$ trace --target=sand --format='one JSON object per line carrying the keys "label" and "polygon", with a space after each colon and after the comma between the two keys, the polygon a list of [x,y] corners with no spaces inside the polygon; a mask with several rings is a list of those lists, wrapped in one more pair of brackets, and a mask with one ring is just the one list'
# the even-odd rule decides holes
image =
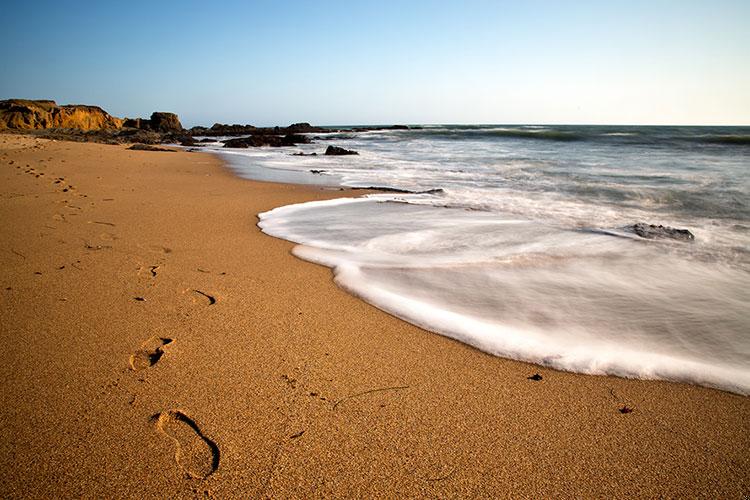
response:
{"label": "sand", "polygon": [[305,497],[686,497],[741,498],[750,494],[750,398],[690,385],[565,373],[494,357],[405,323],[345,293],[333,284],[329,269],[298,260],[290,254],[292,244],[263,235],[256,227],[256,213],[289,203],[361,194],[321,188],[253,182],[236,178],[214,157],[203,153],[132,151],[120,146],[49,141],[14,135],[0,135],[0,256],[0,376],[0,497]]}

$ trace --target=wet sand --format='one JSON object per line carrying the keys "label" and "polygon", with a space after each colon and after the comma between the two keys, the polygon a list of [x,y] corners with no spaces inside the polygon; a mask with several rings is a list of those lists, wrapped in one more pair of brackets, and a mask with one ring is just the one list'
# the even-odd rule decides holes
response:
{"label": "wet sand", "polygon": [[49,141],[14,135],[0,135],[0,256],[0,377],[0,497],[342,497],[346,496],[413,497],[674,497],[742,498],[750,494],[750,398],[690,385],[570,374],[497,358],[402,322],[343,292],[332,283],[330,270],[293,258],[290,243],[266,236],[258,230],[256,214],[289,203],[363,193],[255,182],[234,178],[215,157],[203,153],[132,151],[120,146]]}

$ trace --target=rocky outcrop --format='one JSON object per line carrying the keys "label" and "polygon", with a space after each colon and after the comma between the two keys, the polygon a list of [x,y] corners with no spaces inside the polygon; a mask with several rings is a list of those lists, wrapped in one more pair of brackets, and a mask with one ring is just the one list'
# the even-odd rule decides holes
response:
{"label": "rocky outcrop", "polygon": [[143,130],[148,130],[161,133],[180,133],[184,131],[177,115],[173,113],[165,112],[154,112],[149,119],[136,118],[132,119],[129,118],[124,120],[123,127],[132,128]]}
{"label": "rocky outcrop", "polygon": [[637,223],[632,226],[633,232],[640,237],[648,239],[671,239],[683,241],[693,241],[695,237],[689,230],[673,228],[668,226],[648,224],[644,223]]}
{"label": "rocky outcrop", "polygon": [[291,125],[286,128],[285,132],[290,134],[305,133],[318,133],[323,132],[326,130],[319,127],[312,126],[312,125],[306,122],[301,123],[296,123]]}
{"label": "rocky outcrop", "polygon": [[279,135],[263,135],[257,134],[252,136],[226,140],[223,141],[225,147],[236,148],[260,147],[265,146],[276,147],[293,146],[297,144],[306,144],[310,142],[309,138],[303,135],[291,134],[283,136]]}
{"label": "rocky outcrop", "polygon": [[50,100],[33,100],[11,99],[0,101],[0,129],[34,130],[55,128],[74,129],[84,131],[112,129],[122,128],[123,120],[112,116],[99,107],[84,105],[66,105],[60,106]]}
{"label": "rocky outcrop", "polygon": [[153,112],[149,120],[151,129],[158,132],[180,132],[184,130],[176,114],[167,112]]}
{"label": "rocky outcrop", "polygon": [[344,155],[358,155],[358,152],[352,150],[348,150],[337,146],[328,146],[324,154],[329,156],[333,155],[337,156]]}
{"label": "rocky outcrop", "polygon": [[288,135],[317,132],[318,133],[326,131],[325,129],[313,126],[306,122],[293,124],[287,127],[256,127],[252,125],[241,125],[237,124],[231,125],[216,123],[209,128],[203,127],[193,127],[188,132],[194,136],[206,136],[210,137],[223,136],[256,135],[261,135],[265,136],[272,135]]}
{"label": "rocky outcrop", "polygon": [[232,136],[247,135],[256,131],[256,127],[251,125],[244,125],[236,124],[230,125],[226,124],[214,123],[210,128],[198,126],[192,128],[187,131],[194,136],[205,136],[209,137],[226,136]]}

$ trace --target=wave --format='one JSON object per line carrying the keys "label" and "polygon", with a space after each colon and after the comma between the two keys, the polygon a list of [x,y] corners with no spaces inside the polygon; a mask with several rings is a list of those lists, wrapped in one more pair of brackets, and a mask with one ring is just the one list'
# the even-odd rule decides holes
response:
{"label": "wave", "polygon": [[300,258],[331,267],[338,285],[379,308],[423,328],[459,340],[491,354],[580,373],[687,382],[745,394],[750,394],[750,352],[746,337],[748,319],[745,310],[750,297],[750,274],[709,259],[694,259],[690,255],[694,247],[619,237],[618,229],[570,230],[488,212],[476,212],[411,204],[403,196],[377,195],[364,198],[346,198],[284,206],[259,215],[259,225],[265,233],[301,244],[292,251]]}
{"label": "wave", "polygon": [[[707,132],[705,127],[629,127],[620,128],[609,126],[570,126],[558,127],[525,125],[514,127],[482,126],[428,126],[406,130],[386,131],[389,137],[427,137],[460,140],[483,139],[523,139],[560,142],[593,141],[620,144],[655,146],[697,144],[733,146],[750,146],[750,134],[744,133],[747,127],[743,127],[740,131],[734,131],[729,127],[715,127],[716,132]],[[373,139],[382,138],[383,131],[373,132]]]}
{"label": "wave", "polygon": [[743,145],[745,146],[750,145],[750,135],[715,135],[702,138],[700,139],[708,143],[718,144],[737,145]]}
{"label": "wave", "polygon": [[534,128],[436,128],[426,129],[411,131],[402,131],[396,132],[402,134],[411,132],[412,134],[429,136],[435,138],[454,139],[456,140],[471,139],[512,138],[566,142],[583,140],[587,138],[582,134],[570,131]]}

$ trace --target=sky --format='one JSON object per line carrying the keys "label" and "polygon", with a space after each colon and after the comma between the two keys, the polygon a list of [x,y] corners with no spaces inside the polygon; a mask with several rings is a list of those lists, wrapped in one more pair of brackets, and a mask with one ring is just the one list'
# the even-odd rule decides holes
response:
{"label": "sky", "polygon": [[313,0],[198,2],[189,1],[109,2],[4,0],[0,14],[0,98],[54,99],[59,103],[97,104],[117,117],[148,117],[152,111],[176,111],[185,126],[225,123],[280,125],[303,121],[323,125],[412,123],[645,124],[750,125],[750,0],[636,0],[422,1],[418,0],[342,1]]}

